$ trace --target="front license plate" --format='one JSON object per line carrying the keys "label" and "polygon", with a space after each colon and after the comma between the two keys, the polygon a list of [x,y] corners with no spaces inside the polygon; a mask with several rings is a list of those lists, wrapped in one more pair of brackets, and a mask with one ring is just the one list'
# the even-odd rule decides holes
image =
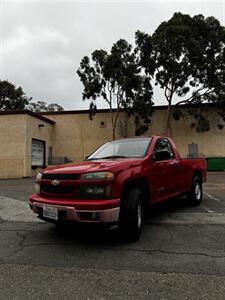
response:
{"label": "front license plate", "polygon": [[50,218],[48,219],[58,220],[58,212],[57,208],[49,206],[44,206],[43,209],[43,217]]}

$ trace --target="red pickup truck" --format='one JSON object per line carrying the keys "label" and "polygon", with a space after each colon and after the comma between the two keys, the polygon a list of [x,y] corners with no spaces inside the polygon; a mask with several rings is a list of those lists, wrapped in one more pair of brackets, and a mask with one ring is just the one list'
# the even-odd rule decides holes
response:
{"label": "red pickup truck", "polygon": [[67,164],[59,166],[49,167],[37,175],[35,186],[35,194],[31,195],[29,204],[31,209],[42,219],[60,224],[64,221],[70,221],[96,223],[118,224],[120,231],[126,236],[134,239],[139,237],[141,230],[144,212],[153,204],[176,197],[187,195],[191,205],[199,205],[202,200],[202,183],[206,181],[206,164],[204,159],[181,159],[181,158],[171,138],[156,136],[145,138],[129,138],[108,142],[99,148],[84,161],[80,163]]}

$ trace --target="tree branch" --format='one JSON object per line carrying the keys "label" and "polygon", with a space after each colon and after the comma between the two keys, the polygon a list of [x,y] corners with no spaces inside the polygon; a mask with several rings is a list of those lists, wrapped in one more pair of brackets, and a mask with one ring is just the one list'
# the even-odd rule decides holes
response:
{"label": "tree branch", "polygon": [[[171,104],[173,95],[174,93],[173,86],[171,83],[171,89],[167,84],[164,91],[164,94],[168,103],[169,103],[170,106]],[[168,93],[169,91],[169,95]]]}
{"label": "tree branch", "polygon": [[104,87],[104,93],[106,96],[106,98],[104,98],[109,105],[110,105],[110,100],[108,99],[105,86]]}
{"label": "tree branch", "polygon": [[[195,100],[196,96],[196,94],[193,95],[187,99],[180,101],[175,104],[175,106],[177,106],[181,104],[187,103],[191,103]],[[205,91],[205,92],[200,95],[198,95],[198,97],[202,97],[203,96],[211,93],[214,89],[213,87],[213,89],[209,89]],[[204,89],[202,86],[201,88],[200,88],[195,92],[197,93]]]}

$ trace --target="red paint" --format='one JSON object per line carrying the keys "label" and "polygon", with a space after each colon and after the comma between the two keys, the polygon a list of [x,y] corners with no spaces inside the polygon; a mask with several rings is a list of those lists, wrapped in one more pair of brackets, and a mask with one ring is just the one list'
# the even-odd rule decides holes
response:
{"label": "red paint", "polygon": [[[81,174],[89,172],[109,171],[115,174],[114,180],[82,180],[79,177],[75,180],[60,180],[60,186],[72,185],[72,191],[69,195],[53,194],[49,195],[41,193],[41,195],[33,194],[30,198],[30,202],[34,202],[44,203],[48,205],[60,205],[73,207],[78,210],[85,210],[90,211],[111,209],[120,206],[121,195],[126,184],[139,180],[145,180],[149,187],[149,197],[148,201],[152,204],[170,199],[184,194],[190,190],[194,173],[198,172],[201,176],[203,182],[206,182],[206,163],[204,159],[181,159],[175,145],[171,139],[167,138],[171,144],[175,158],[162,161],[155,161],[152,157],[153,150],[156,142],[161,137],[153,135],[149,148],[145,157],[141,158],[118,159],[91,161],[86,161],[76,164],[68,164],[55,167],[50,167],[44,170],[42,174]],[[81,199],[79,195],[79,189],[82,185],[93,184],[106,186],[111,185],[111,195],[104,199]],[[40,185],[51,185],[51,180],[39,180]]]}

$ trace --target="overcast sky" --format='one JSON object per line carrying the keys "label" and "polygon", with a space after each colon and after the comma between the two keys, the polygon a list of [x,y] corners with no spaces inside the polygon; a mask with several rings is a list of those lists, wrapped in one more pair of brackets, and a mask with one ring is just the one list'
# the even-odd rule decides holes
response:
{"label": "overcast sky", "polygon": [[[152,34],[160,23],[172,17],[173,13],[178,11],[192,15],[199,14],[206,16],[213,16],[220,20],[221,24],[225,26],[225,1],[168,1],[92,1],[46,1],[42,0],[30,1],[0,1],[0,80],[6,79],[22,87],[26,94],[36,101],[41,100],[48,102],[57,102],[66,109],[88,109],[89,101],[82,101],[82,86],[76,73],[81,59],[84,55],[90,55],[93,50],[102,48],[109,50],[114,42],[121,38],[125,38],[130,43],[134,44],[134,34],[137,29]],[[163,104],[163,97],[158,89],[155,94],[154,103]],[[97,107],[103,107],[102,103]]]}

